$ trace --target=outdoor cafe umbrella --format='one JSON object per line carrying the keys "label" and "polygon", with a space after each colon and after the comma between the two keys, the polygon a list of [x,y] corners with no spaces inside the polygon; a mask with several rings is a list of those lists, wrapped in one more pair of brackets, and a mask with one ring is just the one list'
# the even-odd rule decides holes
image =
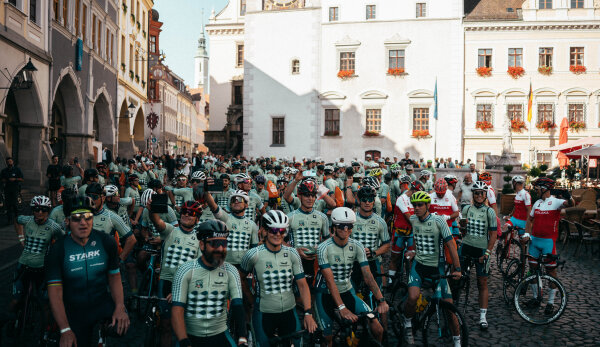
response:
{"label": "outdoor cafe umbrella", "polygon": [[[559,140],[559,145],[567,143],[568,139],[568,122],[566,118],[566,117],[562,119],[560,127]],[[559,165],[561,169],[567,166],[568,166],[569,160],[566,154],[561,151],[558,151],[557,156],[559,164]]]}
{"label": "outdoor cafe umbrella", "polygon": [[569,153],[569,156],[588,156],[591,158],[600,158],[600,144],[595,144],[597,145],[592,146],[572,152]]}

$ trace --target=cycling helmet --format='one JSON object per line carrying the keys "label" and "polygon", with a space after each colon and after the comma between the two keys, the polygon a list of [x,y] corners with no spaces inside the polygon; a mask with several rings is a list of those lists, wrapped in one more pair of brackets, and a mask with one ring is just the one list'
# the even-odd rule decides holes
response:
{"label": "cycling helmet", "polygon": [[491,181],[492,179],[492,175],[490,173],[486,172],[479,173],[478,180],[483,181]]}
{"label": "cycling helmet", "polygon": [[323,170],[325,169],[325,165],[319,164],[316,166],[317,170]]}
{"label": "cycling helmet", "polygon": [[191,179],[193,180],[195,179],[203,181],[206,180],[206,176],[204,172],[200,171],[196,171],[192,173]]}
{"label": "cycling helmet", "polygon": [[410,189],[416,192],[417,191],[424,191],[424,187],[422,183],[419,181],[414,181],[410,183]]}
{"label": "cycling helmet", "polygon": [[331,218],[332,224],[345,224],[350,223],[352,224],[356,222],[356,216],[355,212],[351,209],[346,207],[338,207],[333,210],[331,214]]}
{"label": "cycling helmet", "polygon": [[82,211],[94,212],[94,203],[90,197],[86,196],[80,197],[82,196],[75,196],[68,201],[65,201],[63,209],[65,216],[70,216],[74,212],[84,212]]}
{"label": "cycling helmet", "polygon": [[258,184],[265,184],[266,182],[266,180],[264,176],[260,175],[259,175],[255,177],[255,183]]}
{"label": "cycling helmet", "polygon": [[446,193],[448,186],[447,182],[443,179],[439,179],[435,182],[434,187],[434,191],[439,195],[437,196],[442,196]]}
{"label": "cycling helmet", "polygon": [[546,177],[540,177],[532,184],[536,187],[538,187],[543,188],[547,190],[555,188],[554,187],[555,182],[553,179]]}
{"label": "cycling helmet", "polygon": [[402,175],[399,177],[399,181],[402,183],[410,183],[412,180],[410,176],[408,175]]}
{"label": "cycling helmet", "polygon": [[241,162],[237,161],[234,161],[232,164],[232,169],[240,169],[242,165]]}
{"label": "cycling helmet", "polygon": [[251,178],[248,174],[244,173],[241,173],[236,175],[235,180],[236,184],[240,183],[246,180],[251,180]]}
{"label": "cycling helmet", "polygon": [[449,174],[444,176],[444,180],[446,181],[448,185],[456,185],[457,181],[458,183],[458,178],[454,175]]}
{"label": "cycling helmet", "polygon": [[380,184],[379,180],[372,176],[367,176],[369,177],[365,177],[362,182],[364,186],[369,186],[377,190],[380,188]]}
{"label": "cycling helmet", "polygon": [[201,223],[196,226],[194,230],[198,239],[203,241],[207,239],[214,238],[227,238],[229,234],[226,224],[219,220],[212,219]]}
{"label": "cycling helmet", "polygon": [[333,166],[331,165],[328,165],[324,166],[324,173],[327,174],[332,174],[335,170]]}
{"label": "cycling helmet", "polygon": [[135,180],[135,179],[139,179],[139,177],[135,174],[130,174],[128,178],[128,181],[131,182]]}
{"label": "cycling helmet", "polygon": [[119,190],[117,186],[113,185],[106,185],[104,188],[105,195],[108,197],[113,196],[118,196],[119,194]]}
{"label": "cycling helmet", "polygon": [[410,200],[411,204],[418,203],[431,203],[431,199],[430,195],[423,191],[420,191],[413,193],[410,198]]}
{"label": "cycling helmet", "polygon": [[285,176],[281,175],[277,178],[277,184],[279,184],[288,183],[289,181]]}
{"label": "cycling helmet", "polygon": [[379,168],[375,168],[370,171],[369,176],[377,177],[382,175],[383,173],[381,169]]}
{"label": "cycling helmet", "polygon": [[517,175],[512,178],[512,182],[513,184],[516,183],[523,183],[525,182],[525,178],[523,176]]}
{"label": "cycling helmet", "polygon": [[430,177],[431,175],[431,171],[427,170],[423,170],[421,171],[420,172],[419,178],[420,177]]}
{"label": "cycling helmet", "polygon": [[315,180],[311,178],[309,178],[301,181],[297,188],[297,191],[298,195],[309,195],[316,194],[317,190],[317,184]]}
{"label": "cycling helmet", "polygon": [[296,175],[299,171],[298,169],[294,168],[292,168],[290,172],[292,175]]}
{"label": "cycling helmet", "polygon": [[91,194],[102,195],[104,194],[104,191],[101,184],[95,182],[88,185],[85,191],[86,196],[87,195]]}
{"label": "cycling helmet", "polygon": [[290,167],[284,167],[282,173],[284,174],[282,175],[287,175],[291,174],[293,169]]}
{"label": "cycling helmet", "polygon": [[372,198],[376,197],[377,194],[374,188],[370,186],[366,185],[365,185],[358,190],[357,196],[359,200],[362,200],[364,198]]}
{"label": "cycling helmet", "polygon": [[98,170],[97,170],[93,168],[89,168],[91,169],[86,169],[84,172],[84,181],[88,180],[89,179],[94,177],[98,177]]}
{"label": "cycling helmet", "polygon": [[287,229],[289,226],[289,219],[287,215],[283,212],[279,210],[272,210],[262,215],[262,226],[272,228]]}
{"label": "cycling helmet", "polygon": [[41,195],[37,196],[33,197],[30,203],[31,208],[32,207],[45,207],[49,209],[51,208],[51,203],[49,198],[45,196]]}
{"label": "cycling helmet", "polygon": [[144,207],[147,206],[148,202],[152,199],[151,196],[157,193],[154,190],[150,189],[146,189],[142,194],[140,197],[140,205]]}
{"label": "cycling helmet", "polygon": [[485,191],[487,192],[489,188],[488,187],[486,183],[482,181],[476,181],[471,188],[471,191],[474,192],[480,190]]}
{"label": "cycling helmet", "polygon": [[356,161],[352,161],[351,164],[351,166],[355,167],[359,167],[361,165]]}
{"label": "cycling helmet", "polygon": [[157,179],[152,179],[148,184],[148,188],[153,189],[159,189],[163,188],[163,184]]}
{"label": "cycling helmet", "polygon": [[234,197],[242,197],[246,202],[247,204],[249,201],[249,197],[247,193],[245,191],[241,190],[236,190],[235,192],[231,194],[230,199]]}
{"label": "cycling helmet", "polygon": [[397,174],[401,172],[401,168],[399,164],[395,163],[390,166],[390,170],[393,174]]}
{"label": "cycling helmet", "polygon": [[199,217],[202,213],[202,209],[201,205],[197,202],[193,200],[189,200],[184,202],[181,206],[181,213],[184,213],[184,211],[189,211],[194,212],[194,216]]}

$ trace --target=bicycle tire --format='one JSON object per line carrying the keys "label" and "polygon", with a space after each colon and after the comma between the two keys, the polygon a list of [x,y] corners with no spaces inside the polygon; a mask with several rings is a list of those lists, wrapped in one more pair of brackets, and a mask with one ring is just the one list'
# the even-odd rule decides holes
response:
{"label": "bicycle tire", "polygon": [[519,300],[521,295],[521,290],[524,286],[528,286],[531,281],[536,280],[538,276],[536,273],[521,280],[515,289],[515,293],[513,301],[515,309],[521,318],[530,323],[537,325],[543,325],[551,323],[557,320],[565,311],[568,300],[565,289],[561,282],[552,276],[546,274],[539,276],[542,279],[547,280],[555,285],[559,292],[561,300],[555,313],[551,316],[545,319],[535,319],[527,315],[524,307],[521,307],[521,300]]}
{"label": "bicycle tire", "polygon": [[[468,346],[469,341],[468,336],[468,328],[462,315],[457,308],[451,303],[442,300],[438,302],[440,308],[444,313],[443,321],[437,331],[430,331],[433,326],[432,322],[436,321],[436,305],[432,304],[429,309],[424,318],[422,337],[424,346],[439,346],[439,344],[432,341],[442,338],[447,342],[441,345],[453,346],[452,333],[449,329],[448,324],[448,319],[447,315],[451,314],[456,317],[459,328],[461,342],[461,346]],[[441,332],[442,336],[440,336],[439,330],[445,330]],[[434,336],[436,338],[430,338]]]}
{"label": "bicycle tire", "polygon": [[511,259],[520,259],[524,252],[523,245],[517,240],[513,238],[508,245],[508,250],[503,251],[497,259],[499,271],[504,275],[506,272],[506,268]]}
{"label": "bicycle tire", "polygon": [[506,272],[503,276],[503,296],[506,304],[509,305],[512,303],[514,296],[514,291],[516,287],[522,278],[522,269],[521,269],[523,265],[519,259],[511,259],[508,263],[506,267]]}

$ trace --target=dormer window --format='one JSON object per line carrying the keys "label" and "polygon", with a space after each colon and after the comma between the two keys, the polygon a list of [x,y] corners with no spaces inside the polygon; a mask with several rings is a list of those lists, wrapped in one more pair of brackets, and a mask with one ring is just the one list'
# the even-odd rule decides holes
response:
{"label": "dormer window", "polygon": [[539,9],[552,9],[552,0],[539,0]]}

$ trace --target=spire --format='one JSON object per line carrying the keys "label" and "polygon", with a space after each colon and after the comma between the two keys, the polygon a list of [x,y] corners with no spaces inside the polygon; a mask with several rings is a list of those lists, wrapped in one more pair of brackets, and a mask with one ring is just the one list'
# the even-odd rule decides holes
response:
{"label": "spire", "polygon": [[201,18],[201,31],[200,36],[198,40],[198,43],[196,57],[205,57],[207,56],[206,47],[206,40],[204,32],[205,29],[204,24],[204,9],[202,9]]}

